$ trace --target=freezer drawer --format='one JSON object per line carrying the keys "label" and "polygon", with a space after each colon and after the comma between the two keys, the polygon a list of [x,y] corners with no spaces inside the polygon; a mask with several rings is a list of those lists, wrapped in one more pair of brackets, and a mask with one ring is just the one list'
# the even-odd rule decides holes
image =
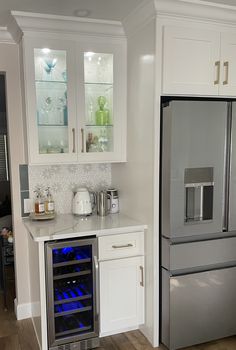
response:
{"label": "freezer drawer", "polygon": [[168,271],[162,269],[162,322],[161,341],[171,350],[209,341],[229,336],[236,334],[235,309],[236,311],[236,267],[224,269],[185,275],[175,277],[171,277]]}
{"label": "freezer drawer", "polygon": [[162,240],[162,267],[172,271],[189,269],[207,266],[211,266],[216,264],[220,264],[222,265],[232,263],[236,265],[236,237],[225,238],[208,240],[204,241],[192,242],[177,244],[171,244],[170,240],[163,237]]}

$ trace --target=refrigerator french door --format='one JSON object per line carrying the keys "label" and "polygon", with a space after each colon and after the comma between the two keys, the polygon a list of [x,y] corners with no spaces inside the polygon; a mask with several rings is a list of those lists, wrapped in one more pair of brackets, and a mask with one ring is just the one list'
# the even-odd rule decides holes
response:
{"label": "refrigerator french door", "polygon": [[87,239],[71,240],[52,242],[48,242],[45,246],[46,252],[47,304],[48,326],[48,348],[51,350],[57,349],[64,350],[82,350],[94,348],[99,345],[98,337],[99,333],[98,320],[99,299],[98,298],[98,274],[97,251],[97,238],[89,238]]}
{"label": "refrigerator french door", "polygon": [[162,102],[161,187],[161,298],[161,340],[168,348],[172,350],[236,334],[236,324],[234,315],[236,308],[236,169],[236,103],[232,100],[218,100],[169,98],[165,97]]}

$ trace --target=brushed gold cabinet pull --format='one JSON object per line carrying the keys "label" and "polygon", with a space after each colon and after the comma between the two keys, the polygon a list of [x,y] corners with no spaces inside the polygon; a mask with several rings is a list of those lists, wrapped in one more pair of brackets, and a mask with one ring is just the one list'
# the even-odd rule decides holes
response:
{"label": "brushed gold cabinet pull", "polygon": [[144,270],[143,266],[140,266],[141,277],[140,286],[142,286],[143,288],[144,284]]}
{"label": "brushed gold cabinet pull", "polygon": [[81,132],[82,146],[81,152],[84,153],[84,130],[85,129],[81,128]]}
{"label": "brushed gold cabinet pull", "polygon": [[214,85],[216,85],[220,83],[220,61],[216,61],[215,64],[216,70],[217,68],[216,73],[217,71],[216,76],[216,80],[214,81]]}
{"label": "brushed gold cabinet pull", "polygon": [[72,128],[73,142],[72,154],[73,153],[75,153],[75,128]]}
{"label": "brushed gold cabinet pull", "polygon": [[228,83],[229,69],[229,63],[227,60],[225,63],[224,61],[225,75],[225,80],[223,81],[223,85],[227,85]]}

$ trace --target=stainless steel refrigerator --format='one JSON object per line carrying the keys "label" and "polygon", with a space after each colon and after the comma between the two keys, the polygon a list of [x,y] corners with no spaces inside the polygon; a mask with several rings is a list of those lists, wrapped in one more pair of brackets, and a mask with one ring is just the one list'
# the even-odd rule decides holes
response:
{"label": "stainless steel refrigerator", "polygon": [[162,102],[161,185],[161,222],[160,226],[161,236],[161,340],[168,348],[172,350],[229,336],[236,334],[236,102],[230,100],[182,99],[165,97]]}

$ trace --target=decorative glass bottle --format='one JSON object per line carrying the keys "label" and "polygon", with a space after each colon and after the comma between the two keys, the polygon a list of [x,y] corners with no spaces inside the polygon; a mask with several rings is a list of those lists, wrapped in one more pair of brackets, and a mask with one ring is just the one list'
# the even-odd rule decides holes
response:
{"label": "decorative glass bottle", "polygon": [[99,108],[96,112],[96,124],[99,125],[108,125],[109,123],[109,111],[106,107],[105,109],[105,105],[107,101],[105,97],[103,96],[99,96],[97,101],[98,103]]}

